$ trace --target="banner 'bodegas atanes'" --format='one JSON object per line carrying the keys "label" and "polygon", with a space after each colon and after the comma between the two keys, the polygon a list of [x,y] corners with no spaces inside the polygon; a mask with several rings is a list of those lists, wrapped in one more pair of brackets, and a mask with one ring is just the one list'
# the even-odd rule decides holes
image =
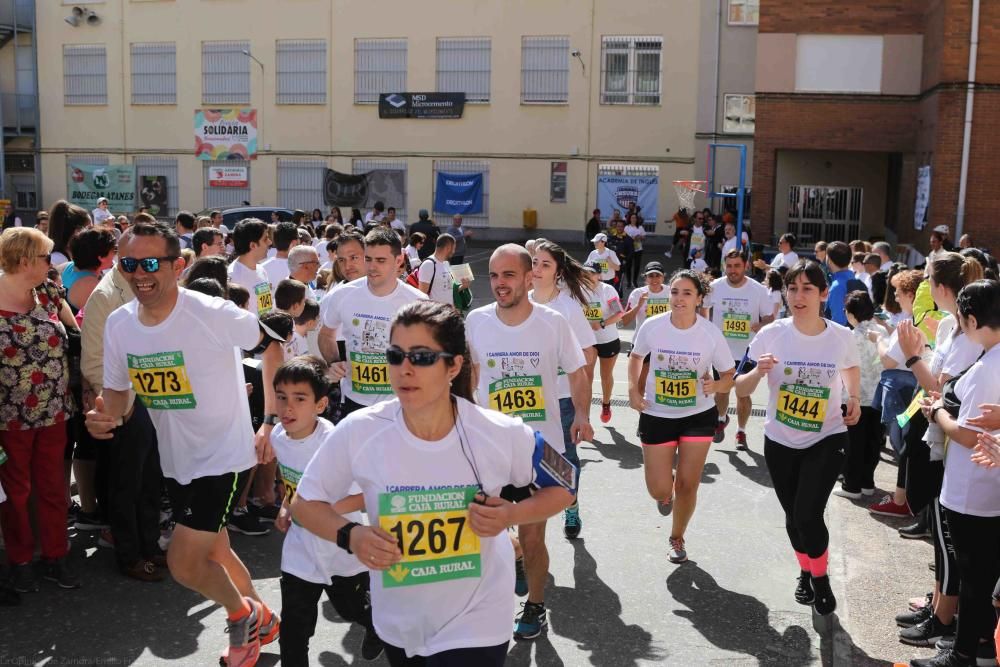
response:
{"label": "banner 'bodegas atanes'", "polygon": [[110,211],[118,213],[130,212],[136,209],[136,168],[132,165],[98,165],[78,163],[69,163],[67,189],[69,202],[90,210],[96,207],[99,198],[108,198]]}
{"label": "banner 'bodegas atanes'", "polygon": [[202,160],[224,160],[255,159],[257,151],[257,110],[250,108],[225,108],[223,109],[206,109],[196,110],[194,120],[196,158]]}

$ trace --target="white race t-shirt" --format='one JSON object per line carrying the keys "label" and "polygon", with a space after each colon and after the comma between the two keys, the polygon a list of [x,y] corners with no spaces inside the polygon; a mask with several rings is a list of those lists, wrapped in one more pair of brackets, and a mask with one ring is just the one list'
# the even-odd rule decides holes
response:
{"label": "white race t-shirt", "polygon": [[[947,447],[943,485],[940,497],[941,504],[950,510],[964,514],[982,517],[1000,516],[1000,468],[987,469],[977,465],[971,461],[972,450],[952,441]],[[955,393],[961,403],[958,419],[959,425],[973,431],[984,432],[982,428],[971,425],[967,421],[983,412],[978,406],[985,403],[996,404],[1000,399],[1000,373],[996,372],[1000,364],[1000,346],[994,346],[963,376],[955,384]],[[994,431],[993,435],[1000,435],[1000,431]]]}
{"label": "white race t-shirt", "polygon": [[936,334],[936,345],[930,365],[931,372],[936,377],[942,373],[952,377],[956,377],[975,363],[983,353],[983,347],[962,334],[953,315],[948,314],[940,321]]}
{"label": "white race t-shirt", "polygon": [[601,253],[595,249],[590,252],[585,263],[589,264],[592,263],[600,267],[601,270],[600,279],[606,281],[613,279],[616,271],[620,264],[616,254],[607,247]]}
{"label": "white race t-shirt", "polygon": [[[741,249],[737,242],[735,234],[734,237],[729,239],[724,242],[721,254],[723,266],[724,264],[725,258],[730,250]],[[743,245],[749,244],[749,237],[745,230],[742,234]]]}
{"label": "white race t-shirt", "polygon": [[689,246],[691,251],[697,248],[704,249],[706,241],[705,226],[695,226],[693,225],[690,230],[690,241]]}
{"label": "white race t-shirt", "polygon": [[148,409],[157,433],[160,461],[164,476],[186,485],[196,478],[247,470],[256,464],[249,408],[239,348],[250,349],[256,346],[260,333],[257,317],[229,301],[180,288],[177,303],[168,318],[156,326],[144,326],[137,317],[138,301],[133,301],[117,309],[109,316],[104,333],[104,387],[118,391],[133,390]]}
{"label": "white race t-shirt", "polygon": [[[353,555],[338,547],[336,543],[320,538],[293,521],[286,534],[282,547],[281,570],[311,583],[328,585],[333,576],[348,577],[364,572],[367,568]],[[275,426],[270,436],[288,501],[293,499],[304,470],[322,444],[329,440],[334,428],[333,424],[319,417],[313,434],[298,441],[289,437],[281,423]],[[364,524],[365,520],[361,512],[353,512],[342,515],[352,522]],[[360,489],[353,484],[348,494],[360,493]],[[330,447],[338,447],[337,443],[331,441]]]}
{"label": "white race t-shirt", "polygon": [[661,287],[660,291],[655,293],[651,292],[648,285],[634,289],[628,298],[626,311],[635,308],[643,294],[648,294],[645,307],[636,313],[635,328],[636,332],[640,328],[644,321],[649,317],[665,313],[670,311],[670,296],[669,289],[665,286]]}
{"label": "white race t-shirt", "polygon": [[625,233],[633,239],[633,248],[635,252],[641,252],[643,249],[643,243],[646,233],[642,225],[638,225],[634,226],[628,223],[625,228]]}
{"label": "white race t-shirt", "polygon": [[392,389],[389,382],[385,351],[389,346],[391,322],[399,308],[418,299],[427,298],[422,292],[400,281],[396,281],[395,290],[386,296],[376,296],[369,290],[367,276],[339,286],[328,294],[320,304],[322,324],[329,328],[337,329],[338,339],[342,335],[345,341],[350,371],[341,381],[341,389],[344,396],[361,405],[369,405],[392,398]]}
{"label": "white race t-shirt", "polygon": [[[582,350],[593,346],[597,343],[595,334],[585,316],[580,304],[568,290],[561,290],[557,297],[545,305],[560,313],[567,321]],[[559,399],[571,397],[570,383],[565,372],[560,368],[558,372]],[[532,290],[528,295],[534,302]]]}
{"label": "white race t-shirt", "polygon": [[[511,639],[510,615],[514,604],[514,558],[510,540],[505,531],[494,537],[475,537],[468,524],[468,504],[480,484],[487,495],[498,496],[505,485],[526,486],[534,480],[532,461],[535,446],[532,430],[520,421],[458,399],[458,426],[440,441],[432,442],[417,438],[406,428],[398,399],[354,412],[338,425],[308,465],[297,489],[303,500],[333,503],[349,494],[354,483],[361,487],[370,522],[403,539],[404,561],[388,571],[371,571],[371,591],[374,625],[381,640],[404,649],[407,655],[430,655],[451,649],[499,645]],[[432,540],[435,533],[446,536],[436,549]],[[439,562],[446,557],[452,560],[451,566]]]}
{"label": "white race t-shirt", "polygon": [[767,288],[754,280],[747,278],[741,287],[734,287],[723,277],[711,282],[711,290],[704,303],[705,307],[712,308],[712,322],[722,333],[728,344],[734,360],[741,360],[754,336],[751,326],[760,322],[762,318],[770,317],[773,311],[773,305]]}
{"label": "white race t-shirt", "polygon": [[[584,290],[588,302],[583,308],[586,319],[591,322],[599,322],[610,318],[623,310],[617,291],[607,283],[597,282],[594,286],[593,290],[589,289]],[[618,324],[616,323],[593,331],[598,344],[606,344],[619,339]]]}
{"label": "white race t-shirt", "polygon": [[434,301],[454,305],[453,298],[453,281],[450,269],[450,265],[447,261],[441,262],[431,256],[424,260],[419,269],[418,276],[419,283],[428,283],[430,287],[428,298]]}
{"label": "white race t-shirt", "polygon": [[419,254],[419,250],[413,246],[407,245],[404,250],[408,263],[408,268],[412,270],[419,267],[420,263]]}
{"label": "white race t-shirt", "polygon": [[772,353],[778,361],[767,377],[770,392],[764,427],[765,435],[775,442],[794,449],[806,449],[830,435],[847,431],[841,410],[843,387],[841,371],[859,366],[860,360],[850,329],[826,320],[826,328],[820,335],[808,336],[796,330],[792,318],[785,318],[767,325],[759,331],[749,347],[748,356],[755,363],[763,353]]}
{"label": "white race t-shirt", "polygon": [[696,258],[691,261],[691,269],[698,272],[707,272],[708,268],[707,262],[702,258]]}
{"label": "white race t-shirt", "polygon": [[635,335],[631,355],[642,358],[650,354],[650,365],[644,395],[650,406],[643,413],[659,417],[678,418],[699,414],[715,406],[715,394],[706,396],[702,390],[702,378],[712,375],[713,367],[721,373],[734,369],[734,362],[728,345],[719,330],[703,317],[697,316],[694,325],[684,330],[674,326],[669,313],[647,319]]}
{"label": "white race t-shirt", "polygon": [[250,294],[248,305],[249,310],[256,315],[263,315],[273,309],[273,290],[268,275],[261,265],[257,265],[255,269],[249,269],[237,259],[230,264],[228,268],[229,280],[246,288]]}
{"label": "white race t-shirt", "polygon": [[799,260],[799,256],[794,251],[790,251],[787,253],[777,253],[770,263],[771,268],[775,269],[779,269],[782,267],[786,267],[790,270]]}
{"label": "white race t-shirt", "polygon": [[281,280],[289,278],[290,272],[287,258],[274,257],[264,261],[260,266],[265,271],[273,293],[276,289]]}
{"label": "white race t-shirt", "polygon": [[99,206],[91,211],[91,216],[95,226],[100,225],[107,220],[116,217],[109,210],[101,209]]}
{"label": "white race t-shirt", "polygon": [[479,373],[478,400],[481,405],[523,419],[528,425],[541,432],[546,441],[557,450],[563,453],[564,447],[559,405],[558,374],[559,368],[570,374],[586,364],[581,347],[566,319],[556,311],[546,306],[534,305],[528,319],[513,328],[502,323],[496,313],[496,303],[471,311],[466,320],[467,335],[473,363],[477,364]]}

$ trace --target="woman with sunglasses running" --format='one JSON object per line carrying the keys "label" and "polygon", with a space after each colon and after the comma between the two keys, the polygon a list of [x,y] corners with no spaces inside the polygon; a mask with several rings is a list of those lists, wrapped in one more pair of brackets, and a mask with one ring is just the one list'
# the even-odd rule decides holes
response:
{"label": "woman with sunglasses running", "polygon": [[750,396],[761,380],[766,378],[770,394],[765,419],[765,459],[777,496],[786,516],[786,529],[801,570],[794,598],[801,604],[814,606],[817,613],[827,616],[837,608],[827,574],[829,532],[822,517],[829,497],[843,466],[847,441],[847,426],[857,423],[861,413],[859,356],[850,330],[820,316],[822,305],[829,295],[824,270],[815,261],[800,261],[785,275],[786,297],[791,316],[764,326],[753,340],[746,356],[758,366],[736,379],[737,397]]}
{"label": "woman with sunglasses running", "polygon": [[[669,283],[670,311],[645,320],[636,334],[628,365],[630,405],[640,412],[638,432],[642,445],[646,485],[651,496],[657,500],[662,514],[673,513],[668,558],[673,563],[686,562],[685,532],[694,512],[703,469],[718,421],[715,393],[730,391],[734,372],[733,356],[721,330],[697,314],[710,288],[700,273],[683,269],[674,273]],[[645,384],[639,385],[646,356],[650,358]],[[713,369],[720,377],[714,380]]]}
{"label": "woman with sunglasses running", "polygon": [[[454,307],[427,300],[405,305],[393,319],[386,357],[395,398],[353,413],[338,425],[304,471],[293,506],[293,517],[318,536],[335,542],[373,571],[371,585],[374,623],[392,666],[503,665],[511,633],[509,617],[514,604],[514,558],[506,530],[511,525],[541,521],[565,509],[574,495],[535,463],[546,446],[522,421],[475,405],[464,323]],[[361,487],[372,526],[353,524],[333,510],[332,504],[347,495],[354,481]],[[538,488],[529,499],[514,505],[499,498],[504,485]],[[565,470],[564,484],[576,470],[548,448],[546,458]]]}

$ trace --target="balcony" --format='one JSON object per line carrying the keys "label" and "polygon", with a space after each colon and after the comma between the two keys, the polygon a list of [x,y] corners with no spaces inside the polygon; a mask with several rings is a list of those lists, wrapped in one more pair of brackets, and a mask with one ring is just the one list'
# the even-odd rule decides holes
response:
{"label": "balcony", "polygon": [[35,134],[37,126],[38,105],[37,96],[28,94],[2,93],[0,97],[0,120],[3,124],[3,137],[11,137]]}

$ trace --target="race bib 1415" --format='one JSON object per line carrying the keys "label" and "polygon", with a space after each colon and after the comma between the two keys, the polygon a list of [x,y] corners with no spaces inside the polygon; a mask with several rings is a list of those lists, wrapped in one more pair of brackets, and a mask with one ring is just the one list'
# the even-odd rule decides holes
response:
{"label": "race bib 1415", "polygon": [[455,579],[481,576],[481,551],[479,538],[470,528],[468,508],[478,490],[473,486],[418,491],[379,493],[379,526],[395,537],[403,556],[401,561],[382,573],[382,583],[385,588],[426,584]]}

